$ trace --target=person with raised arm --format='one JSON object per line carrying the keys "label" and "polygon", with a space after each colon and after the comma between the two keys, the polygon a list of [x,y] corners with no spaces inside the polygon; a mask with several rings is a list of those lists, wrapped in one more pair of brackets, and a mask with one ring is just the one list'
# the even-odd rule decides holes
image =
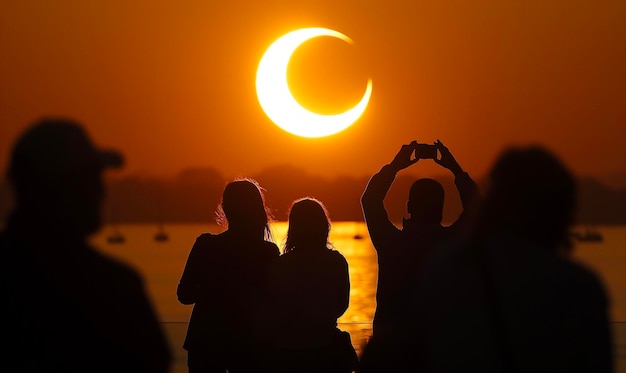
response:
{"label": "person with raised arm", "polygon": [[[392,161],[371,178],[361,199],[364,216],[372,243],[378,254],[378,280],[376,298],[377,306],[373,322],[373,335],[390,333],[397,327],[394,323],[402,319],[409,305],[423,268],[436,248],[459,233],[461,227],[467,220],[469,207],[478,197],[478,188],[467,172],[464,171],[448,149],[441,141],[437,140],[434,145],[420,144],[416,141],[403,145]],[[408,219],[404,219],[402,228],[396,227],[389,218],[383,202],[398,172],[426,159],[432,159],[439,165],[452,172],[463,206],[463,211],[455,223],[449,226],[442,226],[442,218],[444,199],[444,190],[440,183],[430,178],[423,178],[416,181],[411,186],[407,203]]]}

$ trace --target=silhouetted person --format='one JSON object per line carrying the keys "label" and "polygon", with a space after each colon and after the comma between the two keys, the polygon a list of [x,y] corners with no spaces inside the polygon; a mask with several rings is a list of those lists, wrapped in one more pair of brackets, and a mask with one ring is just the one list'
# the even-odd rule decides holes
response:
{"label": "silhouetted person", "polygon": [[390,220],[384,206],[383,201],[395,178],[397,172],[414,164],[420,160],[420,152],[415,150],[423,145],[414,141],[410,144],[403,145],[391,163],[385,166],[371,178],[361,200],[365,219],[373,245],[377,252],[378,262],[377,307],[373,322],[373,335],[392,333],[397,323],[404,316],[424,266],[437,246],[456,235],[466,219],[468,206],[478,195],[477,186],[466,172],[465,173],[446,147],[439,140],[434,144],[441,157],[436,159],[436,152],[430,156],[438,164],[451,171],[455,177],[455,183],[459,191],[464,210],[456,222],[450,226],[441,226],[444,197],[443,187],[436,181],[431,179],[419,179],[411,185],[407,206],[409,218],[404,220],[402,229],[398,229]]}
{"label": "silhouetted person", "polygon": [[117,152],[96,150],[79,124],[65,119],[47,119],[34,124],[17,141],[12,150],[7,177],[15,193],[16,205],[7,222],[5,231],[0,235],[0,290],[3,304],[0,308],[2,349],[0,361],[3,371],[26,372],[167,372],[170,360],[169,350],[143,286],[141,277],[131,268],[94,250],[86,241],[101,225],[101,209],[104,192],[102,173],[107,168],[121,166],[122,158]]}
{"label": "silhouetted person", "polygon": [[337,319],[347,310],[349,303],[350,284],[347,260],[338,252],[330,248],[328,238],[331,226],[327,211],[320,201],[310,198],[304,198],[293,202],[289,214],[289,225],[283,254],[271,267],[270,288],[273,334],[271,338],[275,353],[275,358],[272,365],[273,372],[347,373],[352,371],[356,364],[356,354],[351,344],[349,333],[337,329]]}
{"label": "silhouetted person", "polygon": [[421,371],[430,372],[605,372],[612,372],[612,352],[607,297],[600,281],[591,271],[571,259],[568,234],[575,212],[576,189],[574,179],[561,162],[544,149],[533,147],[507,150],[496,162],[490,173],[490,187],[466,243],[435,254],[417,298],[414,335],[419,343],[408,349],[422,351]]}
{"label": "silhouetted person", "polygon": [[253,180],[245,179],[228,183],[224,190],[221,205],[218,209],[218,223],[227,225],[227,230],[217,235],[206,233],[199,236],[191,250],[177,290],[178,300],[184,304],[194,304],[184,345],[188,353],[189,373],[204,372],[256,372],[260,372],[259,347],[255,334],[258,310],[264,301],[270,263],[279,256],[279,249],[275,244],[265,240],[270,238],[269,219],[260,187]]}

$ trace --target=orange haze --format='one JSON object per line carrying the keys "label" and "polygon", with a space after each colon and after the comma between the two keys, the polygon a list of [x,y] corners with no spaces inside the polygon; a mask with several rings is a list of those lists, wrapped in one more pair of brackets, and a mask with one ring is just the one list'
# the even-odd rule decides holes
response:
{"label": "orange haze", "polygon": [[[625,170],[626,152],[626,1],[537,0],[514,2],[496,0],[474,1],[313,1],[153,1],[61,0],[50,2],[25,0],[0,3],[0,167],[5,168],[11,143],[30,121],[44,115],[66,115],[83,121],[98,144],[120,148],[127,156],[127,171],[168,175],[186,167],[213,166],[228,175],[251,174],[271,165],[288,163],[321,175],[367,175],[391,160],[401,143],[416,139],[426,143],[442,138],[466,169],[477,176],[484,174],[495,156],[508,144],[542,143],[554,149],[577,174],[600,175]],[[352,45],[326,37],[309,42],[296,52],[289,72],[294,95],[310,108],[332,114],[358,102],[369,76],[375,85],[369,107],[359,122],[338,135],[319,139],[300,139],[271,124],[258,105],[254,84],[257,64],[267,46],[287,31],[310,26],[328,27],[344,33],[355,41]]]}

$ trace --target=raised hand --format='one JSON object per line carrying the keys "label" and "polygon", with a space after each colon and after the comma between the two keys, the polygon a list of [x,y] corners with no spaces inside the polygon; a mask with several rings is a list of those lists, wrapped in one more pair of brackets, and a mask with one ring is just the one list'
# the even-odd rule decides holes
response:
{"label": "raised hand", "polygon": [[462,169],[449,150],[440,140],[436,140],[435,144],[441,156],[439,159],[435,158],[434,161],[438,164],[448,169],[456,175],[457,174],[463,172]]}
{"label": "raised hand", "polygon": [[412,157],[417,145],[417,141],[414,140],[409,144],[402,145],[401,149],[399,151],[394,158],[390,165],[396,172],[412,165],[418,161],[419,159],[413,156],[413,159]]}

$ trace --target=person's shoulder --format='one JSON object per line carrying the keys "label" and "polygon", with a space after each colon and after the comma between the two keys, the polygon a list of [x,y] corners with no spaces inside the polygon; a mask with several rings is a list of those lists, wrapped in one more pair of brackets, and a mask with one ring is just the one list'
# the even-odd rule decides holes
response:
{"label": "person's shoulder", "polygon": [[218,234],[206,233],[201,233],[196,239],[196,243],[200,243],[201,244],[205,243],[208,244],[213,243],[222,235]]}
{"label": "person's shoulder", "polygon": [[332,260],[338,263],[344,264],[347,265],[347,261],[346,259],[338,250],[334,249],[329,249],[328,251],[328,255],[331,259]]}
{"label": "person's shoulder", "polygon": [[293,256],[294,257],[293,252],[287,252],[281,254],[273,261],[272,266],[281,266],[288,262],[292,260]]}
{"label": "person's shoulder", "polygon": [[272,258],[277,257],[280,255],[280,251],[277,245],[273,242],[263,240],[260,245],[262,251],[263,250],[264,254]]}
{"label": "person's shoulder", "polygon": [[202,233],[196,239],[193,248],[197,251],[206,251],[220,246],[224,244],[223,232],[222,234]]}
{"label": "person's shoulder", "polygon": [[537,268],[544,275],[540,276],[548,282],[543,284],[548,289],[552,289],[554,298],[559,300],[561,304],[569,309],[578,308],[588,309],[590,307],[607,307],[609,299],[603,283],[600,277],[591,269],[579,262],[566,258],[557,257],[541,266]]}
{"label": "person's shoulder", "polygon": [[279,263],[281,264],[288,263],[294,261],[301,260],[302,256],[300,252],[294,250],[286,252],[280,254],[275,261],[275,263]]}
{"label": "person's shoulder", "polygon": [[293,269],[298,267],[299,265],[297,258],[294,252],[288,252],[277,256],[272,259],[269,264],[269,270],[272,275],[276,277],[287,277],[291,276]]}
{"label": "person's shoulder", "polygon": [[591,269],[579,262],[571,260],[561,260],[561,273],[563,273],[563,280],[568,282],[568,284],[576,286],[580,289],[585,289],[591,292],[599,292],[604,293],[604,286],[599,276]]}

